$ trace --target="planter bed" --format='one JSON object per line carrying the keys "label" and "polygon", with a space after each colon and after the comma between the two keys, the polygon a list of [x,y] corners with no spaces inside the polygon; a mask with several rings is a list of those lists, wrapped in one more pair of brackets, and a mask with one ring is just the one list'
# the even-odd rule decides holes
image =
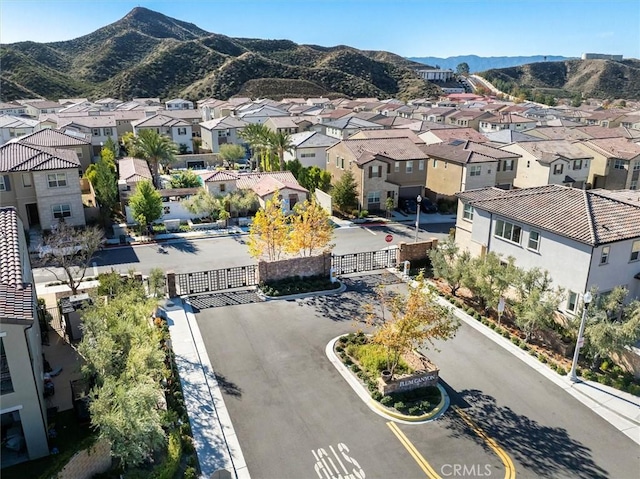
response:
{"label": "planter bed", "polygon": [[259,289],[266,297],[277,297],[324,291],[332,291],[341,288],[341,282],[333,282],[328,278],[324,276],[317,276],[303,277],[295,276],[297,277],[263,283],[259,284]]}

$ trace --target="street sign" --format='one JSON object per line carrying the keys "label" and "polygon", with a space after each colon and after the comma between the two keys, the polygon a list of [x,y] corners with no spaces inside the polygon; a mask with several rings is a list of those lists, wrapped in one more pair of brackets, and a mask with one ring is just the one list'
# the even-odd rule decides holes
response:
{"label": "street sign", "polygon": [[394,237],[390,234],[387,234],[385,237],[385,241],[388,243],[392,242],[393,238]]}
{"label": "street sign", "polygon": [[584,345],[584,338],[580,338],[578,342],[578,348],[582,348]]}

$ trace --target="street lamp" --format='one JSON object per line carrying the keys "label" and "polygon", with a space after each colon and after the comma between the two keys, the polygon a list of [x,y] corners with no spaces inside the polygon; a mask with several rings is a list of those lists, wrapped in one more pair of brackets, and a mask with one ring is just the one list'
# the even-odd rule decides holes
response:
{"label": "street lamp", "polygon": [[420,214],[421,206],[422,196],[419,194],[416,199],[417,202],[416,219],[415,243],[416,242],[418,241],[418,235],[420,220]]}
{"label": "street lamp", "polygon": [[583,344],[583,339],[584,331],[586,323],[586,315],[589,303],[591,302],[593,298],[591,293],[588,290],[583,296],[583,309],[581,321],[577,340],[573,358],[572,365],[569,375],[569,379],[573,382],[577,382],[577,376],[576,371],[580,350]]}

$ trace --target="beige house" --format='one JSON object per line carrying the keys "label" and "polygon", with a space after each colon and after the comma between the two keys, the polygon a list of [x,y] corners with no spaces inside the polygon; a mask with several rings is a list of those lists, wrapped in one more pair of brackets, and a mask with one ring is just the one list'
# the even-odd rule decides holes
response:
{"label": "beige house", "polygon": [[452,128],[435,129],[431,129],[418,135],[423,142],[428,145],[439,143],[445,143],[456,139],[459,140],[469,140],[478,143],[480,143],[488,141],[486,137],[472,128],[464,127],[450,127]]}
{"label": "beige house", "polygon": [[202,149],[215,153],[220,152],[220,146],[227,144],[243,144],[244,140],[240,137],[240,133],[249,123],[239,118],[229,116],[225,116],[208,120],[200,123],[200,127],[202,140]]}
{"label": "beige house", "polygon": [[91,143],[82,136],[78,135],[73,135],[57,130],[47,128],[19,138],[20,143],[32,146],[69,150],[75,152],[81,164],[81,174],[85,171],[92,162],[92,148]]}
{"label": "beige house", "polygon": [[419,194],[423,194],[426,181],[426,155],[410,138],[394,138],[350,139],[341,141],[327,149],[326,168],[332,175],[332,184],[338,181],[346,171],[352,171],[357,187],[359,208],[373,211],[385,209],[386,198],[392,198],[396,207],[398,198],[414,198]]}
{"label": "beige house", "polygon": [[511,113],[501,113],[492,117],[482,119],[479,124],[479,131],[482,133],[487,133],[504,130],[521,131],[529,130],[535,128],[537,121],[535,120]]}
{"label": "beige house", "polygon": [[191,124],[183,120],[160,114],[151,114],[151,115],[136,121],[132,122],[133,130],[136,136],[143,130],[152,130],[159,134],[166,136],[177,145],[182,145],[186,148],[187,152],[193,151],[192,132]]}
{"label": "beige house", "polygon": [[89,139],[93,148],[93,153],[94,157],[99,157],[103,144],[110,138],[117,143],[119,142],[116,120],[112,114],[101,114],[90,116],[59,117],[57,124],[58,128],[63,131],[72,130],[85,134]]}
{"label": "beige house", "polygon": [[123,205],[126,205],[130,196],[135,192],[137,184],[142,181],[147,180],[152,181],[152,175],[146,160],[132,157],[126,157],[118,160],[118,170],[119,174],[118,185],[120,200]]}
{"label": "beige house", "polygon": [[446,117],[446,123],[454,126],[471,128],[478,131],[480,123],[484,120],[495,117],[490,113],[485,111],[468,108],[466,109],[459,110],[451,114]]}
{"label": "beige house", "polygon": [[446,198],[452,198],[458,192],[490,186],[498,186],[504,189],[510,189],[513,185],[516,170],[520,155],[506,151],[481,143],[458,139],[454,139],[444,143],[436,143],[423,148],[429,159],[427,166],[427,178],[426,185],[428,194],[431,199]]}
{"label": "beige house", "polygon": [[639,190],[640,164],[640,145],[625,138],[612,138],[610,139],[597,139],[579,142],[575,144],[586,153],[592,155],[593,159],[588,181],[596,188],[602,188],[611,190],[626,189]]}
{"label": "beige house", "polygon": [[37,120],[13,116],[4,114],[0,114],[0,145],[25,135],[32,133],[40,128],[40,122]]}
{"label": "beige house", "polygon": [[565,140],[550,140],[546,141],[520,142],[502,147],[503,150],[519,154],[523,158],[519,160],[513,186],[519,188],[526,188],[554,184],[584,188],[589,177],[589,171],[593,154],[587,153],[576,144]]}
{"label": "beige house", "polygon": [[76,153],[70,150],[41,147],[19,143],[8,143],[0,148],[0,205],[16,207],[19,217],[28,228],[40,226],[43,230],[49,230],[61,219],[74,226],[82,226],[86,224],[79,173],[81,165]]}
{"label": "beige house", "polygon": [[2,441],[0,456],[2,467],[19,462],[39,458],[49,454],[47,431],[47,405],[44,396],[44,366],[42,356],[41,335],[38,317],[37,301],[23,225],[14,207],[2,207],[0,211],[0,247],[0,334],[0,422]]}
{"label": "beige house", "polygon": [[209,193],[215,196],[223,196],[235,192],[237,189],[238,174],[229,170],[220,170],[216,171],[209,171],[200,174],[200,175],[205,187]]}

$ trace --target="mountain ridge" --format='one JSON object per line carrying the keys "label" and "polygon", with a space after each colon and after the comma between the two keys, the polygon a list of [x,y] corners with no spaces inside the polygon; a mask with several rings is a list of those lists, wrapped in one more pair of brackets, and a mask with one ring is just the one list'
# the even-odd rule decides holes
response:
{"label": "mountain ridge", "polygon": [[513,67],[531,63],[571,60],[571,57],[547,55],[519,56],[494,56],[486,57],[475,55],[459,55],[445,58],[428,56],[429,57],[408,57],[410,60],[431,65],[437,65],[442,68],[455,70],[460,63],[467,63],[471,73],[479,72],[494,69]]}

